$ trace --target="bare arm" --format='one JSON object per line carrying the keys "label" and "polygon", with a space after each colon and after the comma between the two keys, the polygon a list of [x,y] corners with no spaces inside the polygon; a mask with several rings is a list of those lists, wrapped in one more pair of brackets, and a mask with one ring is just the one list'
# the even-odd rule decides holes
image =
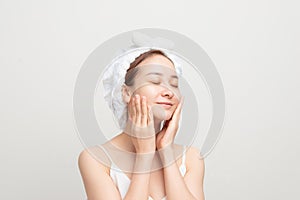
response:
{"label": "bare arm", "polygon": [[[187,153],[187,158],[188,168],[186,174],[183,179],[181,175],[176,162],[171,165],[164,168],[164,174],[166,194],[170,200],[180,200],[184,199],[197,200],[204,200],[203,186],[204,170],[204,163],[203,159],[200,159],[198,150],[194,148],[190,148]],[[170,156],[170,154],[167,155]]]}
{"label": "bare arm", "polygon": [[[149,192],[150,172],[147,173],[145,172],[141,173],[134,173],[132,176],[130,185],[125,197],[124,200],[138,199],[139,200],[148,200]],[[135,166],[133,166],[137,169],[134,171],[140,171],[146,168],[144,167],[146,166],[150,166],[150,168],[155,154],[150,155],[152,156],[140,156],[142,157],[137,156],[135,163]]]}
{"label": "bare arm", "polygon": [[[165,188],[168,198],[168,199],[175,200],[187,199],[192,200],[204,200],[203,187],[204,165],[203,159],[200,159],[200,154],[196,148],[190,148],[187,153],[187,160],[188,165],[187,172],[184,179],[181,175],[176,162],[171,162],[175,160],[174,153],[177,147],[173,145],[175,136],[178,129],[178,125],[183,104],[183,97],[181,100],[173,114],[170,120],[166,121],[162,129],[158,134],[156,139],[156,143],[159,153],[161,159],[164,166],[164,174]],[[171,165],[167,165],[171,163]]]}
{"label": "bare arm", "polygon": [[[141,97],[138,95],[133,96],[135,97],[131,97],[131,100],[128,105],[129,120],[126,124],[131,128],[126,128],[128,134],[132,134],[131,140],[135,148],[136,153],[136,157],[134,167],[134,172],[143,172],[138,174],[133,172],[131,183],[124,199],[127,200],[131,199],[146,200],[148,199],[149,192],[150,172],[155,153],[155,133],[153,123],[153,115],[151,111],[150,107],[148,107],[146,97]],[[146,138],[139,138],[146,135],[151,135]]]}

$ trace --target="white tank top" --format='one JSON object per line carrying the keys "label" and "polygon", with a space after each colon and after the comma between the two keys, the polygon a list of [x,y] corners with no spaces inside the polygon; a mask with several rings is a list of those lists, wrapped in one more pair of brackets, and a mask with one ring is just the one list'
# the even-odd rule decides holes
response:
{"label": "white tank top", "polygon": [[[110,168],[110,176],[119,191],[122,198],[122,200],[125,196],[128,190],[131,181],[126,174],[125,174],[112,162],[113,167]],[[181,175],[184,176],[186,172],[186,167],[185,163],[186,155],[186,147],[184,147],[184,150],[182,158],[182,162],[179,168]],[[149,200],[153,200],[153,199],[150,195],[148,199]],[[166,196],[161,199],[162,200],[167,200]],[[112,170],[115,169],[117,170]]]}

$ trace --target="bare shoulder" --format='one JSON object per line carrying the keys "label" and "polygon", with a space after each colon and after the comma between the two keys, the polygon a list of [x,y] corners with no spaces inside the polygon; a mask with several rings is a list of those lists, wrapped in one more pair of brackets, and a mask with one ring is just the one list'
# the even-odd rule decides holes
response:
{"label": "bare shoulder", "polygon": [[88,148],[83,150],[79,155],[78,160],[78,164],[79,168],[81,171],[86,170],[100,170],[106,172],[108,175],[110,167],[108,166],[110,163],[110,162],[104,151],[99,147],[97,146],[93,146],[95,147],[90,147]]}
{"label": "bare shoulder", "polygon": [[87,199],[121,199],[120,195],[111,178],[109,174],[110,168],[106,163],[108,163],[107,157],[105,153],[101,148],[96,146],[97,147],[93,147],[83,150],[79,155],[78,160],[78,164],[84,185],[87,195]]}

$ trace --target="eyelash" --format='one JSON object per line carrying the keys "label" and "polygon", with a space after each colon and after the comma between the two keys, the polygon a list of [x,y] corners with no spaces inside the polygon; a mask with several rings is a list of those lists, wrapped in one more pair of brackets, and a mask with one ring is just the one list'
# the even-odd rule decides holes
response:
{"label": "eyelash", "polygon": [[156,84],[160,84],[162,82],[158,80],[156,81],[151,81],[151,83]]}
{"label": "eyelash", "polygon": [[[158,81],[152,81],[150,82],[156,85],[158,85],[162,82]],[[172,87],[177,88],[178,88],[178,85],[173,85],[171,84]]]}

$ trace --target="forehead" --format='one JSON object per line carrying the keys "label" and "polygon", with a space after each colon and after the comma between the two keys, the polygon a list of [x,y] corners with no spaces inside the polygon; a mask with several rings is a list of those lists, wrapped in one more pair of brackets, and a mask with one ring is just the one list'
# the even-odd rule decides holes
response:
{"label": "forehead", "polygon": [[156,54],[155,54],[148,57],[142,61],[142,62],[138,64],[138,66],[147,65],[153,64],[160,65],[171,68],[175,69],[175,68],[172,62],[166,57],[162,55]]}
{"label": "forehead", "polygon": [[153,76],[157,75],[162,76],[166,78],[178,78],[177,74],[174,68],[172,68],[169,66],[167,66],[159,64],[144,64],[146,65],[139,66],[138,69],[138,77]]}

